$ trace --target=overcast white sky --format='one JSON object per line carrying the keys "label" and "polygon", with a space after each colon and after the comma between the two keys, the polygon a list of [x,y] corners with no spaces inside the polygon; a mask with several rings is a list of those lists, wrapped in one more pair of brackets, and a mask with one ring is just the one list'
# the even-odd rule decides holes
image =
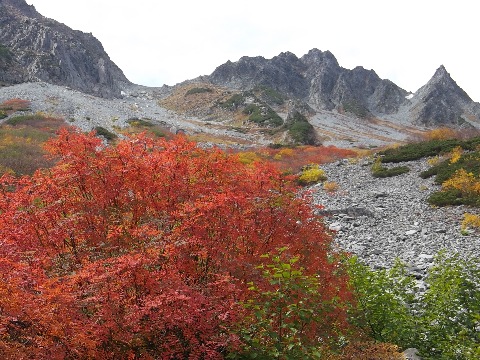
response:
{"label": "overcast white sky", "polygon": [[476,101],[480,101],[480,56],[478,6],[475,0],[402,0],[297,0],[293,1],[277,0],[165,0],[83,0],[79,1],[53,0],[26,0],[43,15],[61,22],[74,29],[91,33],[100,40],[112,60],[122,69],[129,80],[139,84],[153,86],[170,85],[213,72],[215,68],[228,60],[236,61],[242,56],[260,56],[270,58],[284,51],[294,52],[299,58],[313,48],[332,51],[341,66],[351,69],[358,65],[375,70],[380,77],[389,79],[406,90],[414,92],[428,81],[442,63],[456,82]]}

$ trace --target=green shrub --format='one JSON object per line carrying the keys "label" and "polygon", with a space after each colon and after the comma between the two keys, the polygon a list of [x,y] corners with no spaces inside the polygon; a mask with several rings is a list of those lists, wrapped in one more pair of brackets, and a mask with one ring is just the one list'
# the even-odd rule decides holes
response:
{"label": "green shrub", "polygon": [[117,135],[113,133],[105,128],[100,126],[98,126],[94,128],[94,129],[99,137],[100,136],[104,137],[107,141],[111,141],[117,138]]}
{"label": "green shrub", "polygon": [[422,319],[421,335],[422,343],[417,345],[423,360],[480,359],[480,263],[478,258],[467,260],[460,259],[457,255],[449,257],[442,253],[436,258],[435,265],[429,271],[426,280],[428,289],[422,298],[420,315]]}
{"label": "green shrub", "polygon": [[350,280],[356,295],[357,303],[350,310],[350,321],[378,341],[394,343],[404,348],[413,347],[418,349],[423,360],[471,360],[478,359],[480,354],[480,333],[478,329],[480,325],[480,261],[476,258],[467,260],[461,259],[456,255],[447,257],[443,252],[435,258],[434,266],[429,269],[426,278],[426,291],[415,295],[415,282],[406,270],[405,265],[398,262],[391,270],[372,270],[367,266],[362,264],[355,258],[348,261]]}
{"label": "green shrub", "polygon": [[371,168],[373,177],[380,178],[392,177],[400,175],[409,172],[410,170],[407,166],[403,166],[388,168],[382,166],[382,158],[378,157],[377,157],[374,163]]}
{"label": "green shrub", "polygon": [[260,267],[263,272],[263,276],[268,285],[260,286],[252,282],[249,289],[251,293],[250,299],[243,304],[248,314],[239,327],[239,335],[244,345],[242,350],[236,353],[229,354],[228,358],[233,359],[324,359],[330,354],[329,345],[337,340],[325,332],[325,338],[321,339],[312,335],[317,327],[321,327],[325,320],[325,315],[335,307],[342,304],[328,304],[322,297],[322,287],[317,276],[313,275],[305,275],[302,268],[297,265],[299,258],[283,259],[282,254],[283,249],[279,249],[279,253],[274,255],[263,255],[270,263]]}
{"label": "green shrub", "polygon": [[0,119],[3,119],[7,117],[8,116],[6,112],[2,110],[0,110]]}
{"label": "green shrub", "polygon": [[452,177],[454,173],[458,170],[463,168],[465,170],[470,173],[470,172],[477,176],[480,176],[480,152],[478,151],[468,153],[464,154],[455,162],[451,163],[449,158],[445,160],[427,170],[422,172],[420,175],[422,178],[426,178],[436,175],[435,182],[440,185],[445,181]]}
{"label": "green shrub", "polygon": [[296,111],[286,120],[285,126],[292,141],[296,145],[317,145],[317,138],[314,127],[309,123],[306,117],[297,111]]}
{"label": "green shrub", "polygon": [[480,143],[480,137],[476,137],[466,140],[453,139],[439,140],[434,140],[423,142],[413,143],[398,147],[385,150],[379,153],[382,157],[382,162],[387,163],[391,162],[393,163],[416,160],[426,157],[434,156],[447,153],[451,151],[458,146],[465,150],[474,150]]}
{"label": "green shrub", "polygon": [[285,100],[284,96],[281,93],[274,89],[264,85],[259,85],[253,89],[254,92],[259,94],[257,95],[264,101],[271,104],[280,105],[284,104]]}
{"label": "green shrub", "polygon": [[200,87],[196,87],[188,90],[185,94],[185,96],[194,95],[194,94],[209,93],[213,92],[214,91],[210,88]]}
{"label": "green shrub", "polygon": [[412,347],[416,339],[416,321],[410,310],[415,301],[413,290],[415,284],[414,279],[408,276],[406,265],[397,261],[392,269],[372,270],[354,257],[348,261],[348,269],[352,287],[356,295],[357,302],[355,307],[350,310],[350,321],[373,339],[382,342],[390,342],[405,348]]}
{"label": "green shrub", "polygon": [[439,206],[460,205],[465,204],[466,199],[464,199],[460,190],[451,189],[447,190],[434,192],[427,198],[428,203],[432,205]]}
{"label": "green shrub", "polygon": [[262,125],[277,127],[283,124],[283,119],[273,110],[269,106],[265,105],[261,106],[254,104],[249,104],[243,111],[244,114],[249,115],[249,121]]}
{"label": "green shrub", "polygon": [[388,168],[385,167],[381,167],[381,169],[372,172],[373,177],[379,178],[383,178],[392,177],[407,173],[410,171],[409,167],[405,166],[400,166],[396,167]]}

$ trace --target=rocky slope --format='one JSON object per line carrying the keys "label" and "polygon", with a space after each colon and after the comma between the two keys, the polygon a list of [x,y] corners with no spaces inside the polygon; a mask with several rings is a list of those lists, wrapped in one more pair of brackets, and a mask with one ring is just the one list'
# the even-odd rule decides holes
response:
{"label": "rocky slope", "polygon": [[471,232],[462,235],[460,225],[465,212],[480,214],[479,209],[469,208],[463,206],[435,208],[431,206],[425,201],[429,194],[439,188],[433,183],[433,178],[427,179],[420,178],[419,173],[429,167],[426,159],[398,164],[407,166],[411,169],[409,173],[389,178],[374,178],[371,173],[371,162],[365,159],[355,163],[346,160],[322,166],[328,176],[328,180],[336,182],[340,188],[334,193],[327,193],[320,184],[313,187],[313,201],[325,207],[319,212],[325,215],[325,220],[336,234],[336,241],[341,248],[357,255],[371,265],[380,268],[391,267],[397,257],[409,264],[410,270],[418,279],[422,278],[433,261],[434,255],[443,249],[450,253],[455,253],[467,258],[480,256],[480,232]]}
{"label": "rocky slope", "polygon": [[67,86],[85,93],[107,98],[120,97],[122,90],[130,83],[119,68],[112,62],[99,41],[90,34],[74,30],[54,20],[45,18],[23,0],[0,0],[0,82],[4,85],[33,81],[42,81],[57,85]]}

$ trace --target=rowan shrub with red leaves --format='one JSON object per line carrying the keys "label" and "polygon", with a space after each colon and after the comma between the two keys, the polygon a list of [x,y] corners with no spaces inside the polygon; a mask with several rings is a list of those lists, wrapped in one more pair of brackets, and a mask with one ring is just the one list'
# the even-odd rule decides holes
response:
{"label": "rowan shrub with red leaves", "polygon": [[[320,220],[306,203],[297,197],[297,188],[292,181],[267,164],[244,165],[236,157],[214,149],[204,151],[182,137],[169,141],[141,136],[105,148],[95,136],[64,130],[46,146],[52,157],[61,159],[56,166],[19,179],[5,174],[0,181],[0,265],[4,279],[0,284],[0,352],[9,358],[58,359],[72,358],[131,359],[219,359],[241,347],[241,340],[233,329],[249,310],[240,305],[246,298],[249,281],[268,288],[259,266],[263,255],[285,247],[285,255],[296,257],[305,275],[314,275],[323,286],[318,300],[339,305],[330,308],[324,322],[332,321],[332,337],[346,324],[346,314],[341,304],[349,299],[347,280],[330,248],[331,240]],[[327,338],[328,323],[321,323],[322,337]],[[319,337],[314,328],[308,336]]]}

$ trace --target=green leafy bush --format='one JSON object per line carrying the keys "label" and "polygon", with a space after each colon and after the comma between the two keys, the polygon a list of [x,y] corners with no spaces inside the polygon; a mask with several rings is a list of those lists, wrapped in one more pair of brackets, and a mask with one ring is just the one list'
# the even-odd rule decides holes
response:
{"label": "green leafy bush", "polygon": [[406,270],[405,265],[398,262],[391,270],[372,270],[355,259],[349,260],[348,266],[352,287],[356,293],[357,304],[350,311],[350,321],[378,341],[394,343],[404,348],[413,347],[418,349],[423,360],[471,360],[478,359],[480,354],[480,334],[478,330],[480,325],[480,262],[477,258],[466,260],[455,256],[448,256],[444,253],[440,253],[435,260],[434,266],[429,269],[425,282],[427,291],[415,295],[415,282]]}
{"label": "green leafy bush", "polygon": [[436,259],[436,263],[429,271],[426,281],[428,289],[422,299],[420,313],[422,321],[422,325],[420,334],[422,343],[417,345],[423,360],[439,360],[462,359],[474,360],[480,358],[480,264],[479,259],[463,260],[456,256],[449,257],[442,252]]}
{"label": "green leafy bush", "polygon": [[326,316],[337,306],[343,305],[326,302],[322,297],[322,287],[317,276],[304,274],[304,270],[297,265],[298,257],[286,258],[281,254],[285,249],[279,249],[278,254],[261,256],[270,262],[258,268],[263,271],[263,276],[266,281],[266,285],[260,286],[252,282],[249,289],[251,293],[250,299],[243,304],[248,314],[239,327],[239,334],[244,346],[240,352],[230,354],[229,359],[325,359],[330,352],[331,344],[335,344],[339,340],[333,335],[336,329],[323,329]]}
{"label": "green leafy bush", "polygon": [[349,273],[352,286],[356,294],[357,302],[356,307],[351,309],[351,322],[361,329],[372,338],[378,341],[394,343],[404,348],[410,347],[414,342],[416,321],[410,310],[415,301],[413,290],[415,284],[413,278],[409,277],[405,265],[400,262],[396,262],[395,266],[390,269],[372,270],[366,265],[362,264],[356,257],[349,259]]}

